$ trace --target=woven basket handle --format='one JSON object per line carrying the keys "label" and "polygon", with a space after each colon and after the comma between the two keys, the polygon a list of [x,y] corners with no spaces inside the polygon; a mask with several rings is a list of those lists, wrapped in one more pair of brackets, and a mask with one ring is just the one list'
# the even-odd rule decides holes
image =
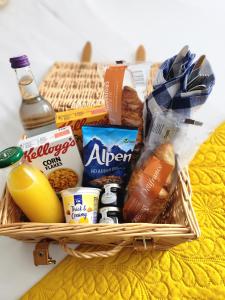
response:
{"label": "woven basket handle", "polygon": [[98,258],[105,258],[113,256],[120,252],[124,246],[129,242],[125,241],[124,241],[109,250],[96,251],[90,252],[83,252],[76,250],[73,249],[69,247],[68,246],[65,241],[66,240],[60,240],[59,243],[62,248],[67,254],[77,258],[83,258],[87,259]]}

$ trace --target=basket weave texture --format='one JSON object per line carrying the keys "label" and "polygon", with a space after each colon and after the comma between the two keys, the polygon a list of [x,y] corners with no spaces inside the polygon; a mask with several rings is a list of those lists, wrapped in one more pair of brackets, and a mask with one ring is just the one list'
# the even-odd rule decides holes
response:
{"label": "basket weave texture", "polygon": [[47,100],[51,103],[55,111],[63,111],[71,109],[89,107],[101,105],[104,105],[104,69],[103,65],[98,64],[94,63],[72,63],[56,62],[50,70],[46,77],[42,82],[40,86],[40,94]]}
{"label": "basket weave texture", "polygon": [[[58,242],[67,253],[79,257],[91,258],[94,257],[104,257],[113,255],[123,247],[134,247],[137,249],[142,249],[153,248],[159,250],[166,250],[180,243],[197,238],[200,234],[198,223],[192,207],[191,198],[191,185],[187,169],[178,171],[178,182],[174,192],[171,196],[166,214],[162,215],[160,219],[161,224],[140,223],[108,224],[79,224],[56,223],[52,224],[24,222],[23,215],[12,199],[7,189],[0,204],[0,235],[7,236],[19,240],[30,242],[38,242],[44,239],[49,239]],[[72,108],[94,106],[104,104],[103,96],[104,92],[103,88],[104,74],[102,65],[87,63],[55,63],[43,81],[40,88],[41,93],[53,106],[56,111],[67,110]],[[67,246],[67,242],[72,242],[84,244],[89,244],[110,245],[116,247],[108,252],[80,254]],[[158,68],[158,64],[154,64],[150,72],[150,79],[148,83],[148,94],[152,89],[152,80]]]}

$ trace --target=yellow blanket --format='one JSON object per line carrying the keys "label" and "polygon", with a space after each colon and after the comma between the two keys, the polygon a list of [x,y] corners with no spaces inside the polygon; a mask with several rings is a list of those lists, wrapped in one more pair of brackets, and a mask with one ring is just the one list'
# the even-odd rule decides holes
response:
{"label": "yellow blanket", "polygon": [[[225,299],[225,190],[224,186],[225,178],[225,122],[214,133],[201,147],[190,166],[190,172],[193,190],[193,203],[200,225],[202,234],[199,240],[182,244],[166,252],[149,252],[139,253],[126,249],[114,258],[103,259],[83,260],[67,257],[52,271],[23,296],[21,300],[45,300],[49,299],[60,300],[84,299],[93,300],[103,299],[107,300],[131,300],[166,299]],[[90,250],[94,247],[88,246],[80,249]]]}

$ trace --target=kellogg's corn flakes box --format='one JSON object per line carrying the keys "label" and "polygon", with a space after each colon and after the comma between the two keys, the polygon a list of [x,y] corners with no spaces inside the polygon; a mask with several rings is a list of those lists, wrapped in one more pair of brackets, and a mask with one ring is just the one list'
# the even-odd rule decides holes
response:
{"label": "kellogg's corn flakes box", "polygon": [[70,126],[69,126],[51,131],[19,141],[19,146],[24,150],[24,157],[27,162],[33,165],[43,172],[47,177],[54,190],[58,192],[65,189],[79,186],[82,184],[83,170],[83,165],[77,145]]}

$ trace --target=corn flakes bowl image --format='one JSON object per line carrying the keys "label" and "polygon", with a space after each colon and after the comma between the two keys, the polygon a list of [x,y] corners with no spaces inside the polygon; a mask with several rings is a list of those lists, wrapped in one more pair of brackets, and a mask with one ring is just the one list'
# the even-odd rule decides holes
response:
{"label": "corn flakes bowl image", "polygon": [[74,187],[77,185],[78,181],[78,177],[77,173],[73,170],[68,168],[60,168],[53,171],[48,174],[48,179],[51,185],[56,192],[58,192],[65,189]]}

